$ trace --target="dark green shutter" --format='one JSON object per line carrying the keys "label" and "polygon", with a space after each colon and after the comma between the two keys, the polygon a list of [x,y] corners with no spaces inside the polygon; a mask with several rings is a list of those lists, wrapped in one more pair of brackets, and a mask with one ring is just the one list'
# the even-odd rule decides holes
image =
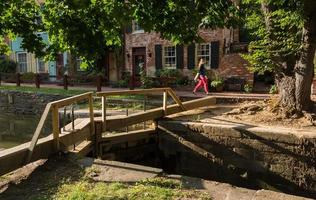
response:
{"label": "dark green shutter", "polygon": [[155,45],[155,63],[156,69],[162,69],[162,46],[160,45]]}
{"label": "dark green shutter", "polygon": [[188,46],[187,50],[188,50],[187,58],[187,62],[188,66],[187,64],[188,69],[194,69],[195,67],[195,44],[192,44]]}
{"label": "dark green shutter", "polygon": [[211,42],[211,68],[213,69],[217,69],[219,66],[219,41],[213,41],[215,42]]}
{"label": "dark green shutter", "polygon": [[132,33],[132,23],[129,23],[126,27],[126,33]]}
{"label": "dark green shutter", "polygon": [[176,65],[177,69],[183,69],[184,65],[183,67],[184,64],[183,59],[183,45],[177,45],[176,48]]}

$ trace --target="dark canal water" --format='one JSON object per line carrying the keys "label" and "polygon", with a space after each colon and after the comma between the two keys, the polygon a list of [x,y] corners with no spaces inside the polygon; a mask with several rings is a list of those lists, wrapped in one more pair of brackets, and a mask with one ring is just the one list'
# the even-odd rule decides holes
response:
{"label": "dark canal water", "polygon": [[[18,145],[26,142],[30,141],[33,135],[39,121],[40,116],[29,115],[25,115],[5,114],[0,112],[0,151],[4,149],[7,149]],[[50,126],[46,122],[45,126],[42,131],[41,136],[46,136],[50,134],[51,130]]]}

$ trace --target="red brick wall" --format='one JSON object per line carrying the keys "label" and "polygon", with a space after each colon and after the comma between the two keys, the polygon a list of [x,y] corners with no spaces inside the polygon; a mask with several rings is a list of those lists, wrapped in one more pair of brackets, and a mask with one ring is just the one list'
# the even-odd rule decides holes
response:
{"label": "red brick wall", "polygon": [[[246,68],[247,62],[243,59],[237,54],[224,54],[224,39],[228,42],[236,42],[236,38],[238,37],[237,31],[230,31],[229,29],[225,29],[209,30],[203,29],[198,32],[200,36],[206,43],[210,43],[212,41],[220,41],[220,65],[218,69],[214,70],[224,77],[236,76],[240,76],[244,78],[249,82],[253,82],[253,74],[249,72]],[[150,76],[154,76],[155,72],[155,45],[160,44],[163,46],[168,46],[173,45],[172,42],[165,40],[161,39],[159,33],[132,33],[124,35],[126,39],[125,48],[126,52],[125,59],[125,67],[127,71],[131,71],[132,67],[132,47],[146,47],[146,58],[147,74]],[[187,46],[184,46],[184,59],[183,74],[187,75],[192,77],[192,71],[187,69]],[[195,59],[197,63],[199,59]],[[148,56],[151,54],[151,57]]]}
{"label": "red brick wall", "polygon": [[254,74],[250,72],[247,68],[248,64],[248,62],[242,58],[239,54],[235,53],[233,54],[228,54],[224,55],[221,61],[220,66],[218,70],[218,74],[219,72],[220,76],[225,77],[235,76],[243,78],[250,84],[253,84]]}

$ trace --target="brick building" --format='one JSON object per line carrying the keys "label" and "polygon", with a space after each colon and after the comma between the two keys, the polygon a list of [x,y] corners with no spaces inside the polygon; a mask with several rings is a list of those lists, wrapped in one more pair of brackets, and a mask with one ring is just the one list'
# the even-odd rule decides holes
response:
{"label": "brick building", "polygon": [[213,74],[215,73],[224,78],[235,77],[242,79],[251,84],[253,83],[254,74],[247,70],[247,62],[237,53],[232,53],[231,49],[232,45],[239,43],[239,31],[236,29],[221,29],[211,30],[207,29],[200,30],[199,34],[205,43],[186,45],[179,45],[175,46],[172,42],[162,39],[159,34],[154,32],[148,33],[144,32],[135,22],[133,25],[125,34],[125,70],[130,72],[135,79],[139,77],[140,66],[143,67],[147,75],[153,77],[157,70],[167,68],[180,70],[185,75],[192,79],[194,75],[192,70],[197,67],[199,58],[204,58],[206,61],[206,68]]}

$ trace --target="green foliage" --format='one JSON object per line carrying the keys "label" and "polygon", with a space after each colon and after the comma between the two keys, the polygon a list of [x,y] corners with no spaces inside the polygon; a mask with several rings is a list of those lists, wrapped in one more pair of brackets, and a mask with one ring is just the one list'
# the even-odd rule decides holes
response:
{"label": "green foliage", "polygon": [[211,86],[215,88],[223,86],[224,82],[224,79],[217,74],[214,74],[213,80],[211,82]]}
{"label": "green foliage", "polygon": [[151,31],[160,32],[162,37],[170,40],[176,43],[189,43],[201,40],[198,34],[199,28],[203,27],[207,28],[228,27],[238,25],[238,9],[230,0],[215,0],[211,1],[199,0],[186,0],[172,1],[150,0],[152,1],[144,0],[132,0],[128,1],[131,6],[133,12],[133,16],[145,31]]}
{"label": "green foliage", "polygon": [[110,46],[121,45],[122,41],[121,40],[122,28],[127,16],[124,15],[129,13],[127,5],[124,0],[94,0],[90,1],[64,0],[46,0],[42,11],[44,24],[50,37],[51,46],[49,47],[51,57],[54,57],[59,51],[69,51],[74,55],[79,55],[87,66],[94,66],[98,60],[102,58]]}
{"label": "green foliage", "polygon": [[29,81],[34,80],[35,76],[36,75],[32,72],[26,72],[27,73],[23,73],[21,76],[21,80]]}
{"label": "green foliage", "polygon": [[127,199],[136,200],[140,199],[144,200],[161,199],[159,200],[170,199],[209,199],[208,194],[204,193],[187,190],[181,190],[179,187],[173,188],[178,185],[171,180],[166,180],[162,179],[156,179],[150,180],[150,179],[136,183],[135,185],[131,185],[120,183],[113,183],[109,184],[101,182],[97,183],[85,181],[76,182],[71,184],[70,183],[66,183],[59,187],[58,192],[54,195],[53,199],[60,200],[58,199],[66,200],[83,199],[87,200],[102,199],[111,199],[120,200]]}
{"label": "green foliage", "polygon": [[251,93],[253,90],[253,86],[249,84],[245,84],[244,87],[244,91],[247,93]]}
{"label": "green foliage", "polygon": [[180,76],[182,77],[178,77],[176,80],[176,84],[181,86],[181,85],[185,86],[186,85],[191,85],[192,84],[192,80],[191,79],[190,81],[188,76]]}
{"label": "green foliage", "polygon": [[72,89],[67,90],[56,88],[41,88],[39,89],[34,87],[20,86],[22,87],[10,86],[0,86],[0,90],[13,91],[23,92],[28,93],[34,93],[47,94],[51,94],[65,96],[71,96],[81,94],[87,92],[89,91],[87,90],[70,90]]}
{"label": "green foliage", "polygon": [[14,73],[16,72],[16,68],[17,66],[15,62],[11,60],[7,59],[0,59],[0,72],[7,73]]}
{"label": "green foliage", "polygon": [[211,82],[211,86],[215,88],[218,87],[222,86],[224,82],[222,81],[224,80],[214,80],[212,81]]}
{"label": "green foliage", "polygon": [[153,80],[149,77],[147,76],[145,70],[141,70],[140,73],[140,80],[142,85],[141,86],[141,87],[146,89],[148,88],[152,88],[154,84]]}
{"label": "green foliage", "polygon": [[0,2],[0,53],[8,53],[8,48],[2,38],[7,37],[13,39],[17,36],[22,37],[22,48],[26,49],[30,52],[34,53],[39,57],[45,55],[44,49],[46,45],[40,36],[35,33],[43,31],[43,27],[41,23],[40,24],[41,19],[40,12],[40,6],[33,0],[5,0]]}
{"label": "green foliage", "polygon": [[278,90],[276,85],[272,85],[269,91],[270,94],[277,94],[278,92]]}
{"label": "green foliage", "polygon": [[156,76],[159,77],[176,77],[176,78],[181,76],[181,72],[180,74],[179,70],[175,69],[164,68],[156,71]]}
{"label": "green foliage", "polygon": [[[249,32],[252,40],[249,45],[249,54],[242,56],[249,61],[251,65],[250,70],[262,74],[266,71],[272,71],[276,72],[281,71],[285,61],[289,66],[292,59],[298,58],[301,48],[302,29],[304,21],[303,19],[302,2],[295,0],[286,1],[280,0],[275,1],[253,0],[246,0],[242,2],[242,8],[244,12],[245,25]],[[267,8],[267,10],[262,10],[264,4]]]}

